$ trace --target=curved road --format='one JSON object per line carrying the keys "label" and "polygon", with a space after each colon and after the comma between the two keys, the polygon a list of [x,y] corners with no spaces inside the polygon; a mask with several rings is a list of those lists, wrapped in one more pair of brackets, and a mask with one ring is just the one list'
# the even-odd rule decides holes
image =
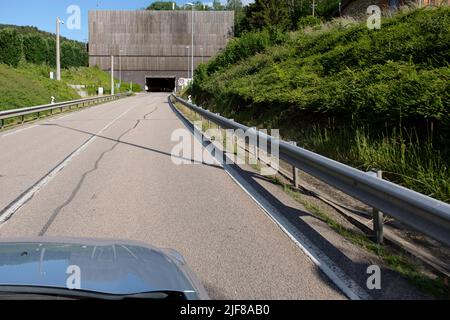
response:
{"label": "curved road", "polygon": [[0,237],[63,236],[129,239],[143,241],[159,247],[169,247],[180,251],[207,289],[212,298],[221,299],[343,299],[343,295],[230,177],[219,165],[201,164],[175,165],[171,159],[171,152],[176,143],[171,141],[173,131],[184,127],[167,103],[167,94],[141,94],[136,96],[98,106],[9,131],[0,134],[0,216],[11,216],[8,220],[0,225]]}

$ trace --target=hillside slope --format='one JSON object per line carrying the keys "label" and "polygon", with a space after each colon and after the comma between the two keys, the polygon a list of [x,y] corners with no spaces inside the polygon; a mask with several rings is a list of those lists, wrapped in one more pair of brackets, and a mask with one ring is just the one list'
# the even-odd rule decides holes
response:
{"label": "hillside slope", "polygon": [[[16,67],[21,59],[28,62],[38,64],[45,63],[52,66],[56,64],[55,58],[56,46],[56,35],[51,33],[39,30],[35,27],[27,26],[20,26],[0,24],[0,63],[11,65]],[[85,44],[81,42],[61,37],[61,64],[63,68],[72,67],[88,66],[88,55]]]}
{"label": "hillside slope", "polygon": [[450,8],[444,7],[437,9],[423,9],[400,13],[383,21],[381,30],[369,30],[364,22],[345,24],[341,19],[313,30],[308,29],[280,37],[272,37],[266,33],[249,34],[232,41],[222,54],[197,70],[191,92],[195,102],[249,125],[270,128],[279,128],[283,137],[297,141],[301,146],[362,169],[379,168],[387,172],[386,177],[396,182],[443,200],[450,201],[450,153],[448,144],[450,134]]}
{"label": "hillside slope", "polygon": [[[62,69],[62,82],[49,79],[49,74],[52,69],[48,66],[44,65],[38,65],[27,63],[21,63],[17,69],[0,63],[0,111],[43,104],[47,104],[51,102],[51,96],[55,97],[57,102],[75,99],[80,99],[79,94],[68,85],[85,85],[87,91],[90,95],[95,94],[98,87],[103,87],[106,94],[110,92],[110,75],[96,67],[92,68],[83,67],[66,69]],[[129,90],[130,86],[128,83],[123,83],[119,92],[125,92]],[[139,85],[133,85],[133,91],[140,91]]]}

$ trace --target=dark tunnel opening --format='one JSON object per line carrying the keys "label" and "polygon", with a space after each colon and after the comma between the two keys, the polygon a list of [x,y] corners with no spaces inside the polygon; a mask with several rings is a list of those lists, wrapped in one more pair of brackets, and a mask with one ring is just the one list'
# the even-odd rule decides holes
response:
{"label": "dark tunnel opening", "polygon": [[146,80],[146,85],[148,89],[147,91],[150,92],[172,92],[175,90],[176,84],[176,78],[174,77],[167,77],[163,78],[157,77],[147,77]]}

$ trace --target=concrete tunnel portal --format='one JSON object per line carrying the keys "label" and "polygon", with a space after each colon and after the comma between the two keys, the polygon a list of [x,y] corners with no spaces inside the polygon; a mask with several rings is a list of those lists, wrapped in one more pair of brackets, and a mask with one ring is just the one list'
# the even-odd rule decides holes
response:
{"label": "concrete tunnel portal", "polygon": [[146,77],[146,82],[147,92],[172,92],[175,90],[176,86],[176,77]]}
{"label": "concrete tunnel portal", "polygon": [[[178,80],[185,79],[203,62],[208,62],[224,49],[234,34],[234,11],[194,11],[194,25],[192,25],[192,12],[179,10],[171,11],[137,10],[138,11],[92,10],[89,14],[89,66],[96,66],[105,71],[111,71],[111,57],[113,57],[115,76],[119,74],[122,81],[139,84],[143,90],[147,85],[149,92],[171,92],[178,84]],[[192,35],[192,26],[195,31]]]}

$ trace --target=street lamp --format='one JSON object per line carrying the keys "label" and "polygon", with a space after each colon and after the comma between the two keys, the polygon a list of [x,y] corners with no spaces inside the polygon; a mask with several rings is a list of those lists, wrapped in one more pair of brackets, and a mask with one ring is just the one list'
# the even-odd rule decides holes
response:
{"label": "street lamp", "polygon": [[203,55],[204,51],[204,48],[200,48],[202,61],[202,65],[204,62],[204,53]]}
{"label": "street lamp", "polygon": [[119,83],[121,87],[122,77],[122,69],[121,58],[121,54],[124,50],[122,49],[120,50],[119,51]]}
{"label": "street lamp", "polygon": [[192,50],[191,63],[192,77],[193,79],[194,69],[194,7],[195,7],[194,3],[187,3],[188,6],[191,6],[192,10],[192,29],[191,33],[192,37],[191,42],[191,52]]}
{"label": "street lamp", "polygon": [[187,79],[191,78],[190,77],[190,71],[189,73],[190,69],[189,71],[190,66],[190,62],[189,51],[189,46],[186,46],[187,54],[188,63],[187,68],[188,66],[187,71]]}
{"label": "street lamp", "polygon": [[61,73],[60,54],[60,24],[64,24],[64,21],[60,20],[59,16],[58,18],[57,16],[56,23],[56,77],[57,81],[60,81],[61,79]]}

